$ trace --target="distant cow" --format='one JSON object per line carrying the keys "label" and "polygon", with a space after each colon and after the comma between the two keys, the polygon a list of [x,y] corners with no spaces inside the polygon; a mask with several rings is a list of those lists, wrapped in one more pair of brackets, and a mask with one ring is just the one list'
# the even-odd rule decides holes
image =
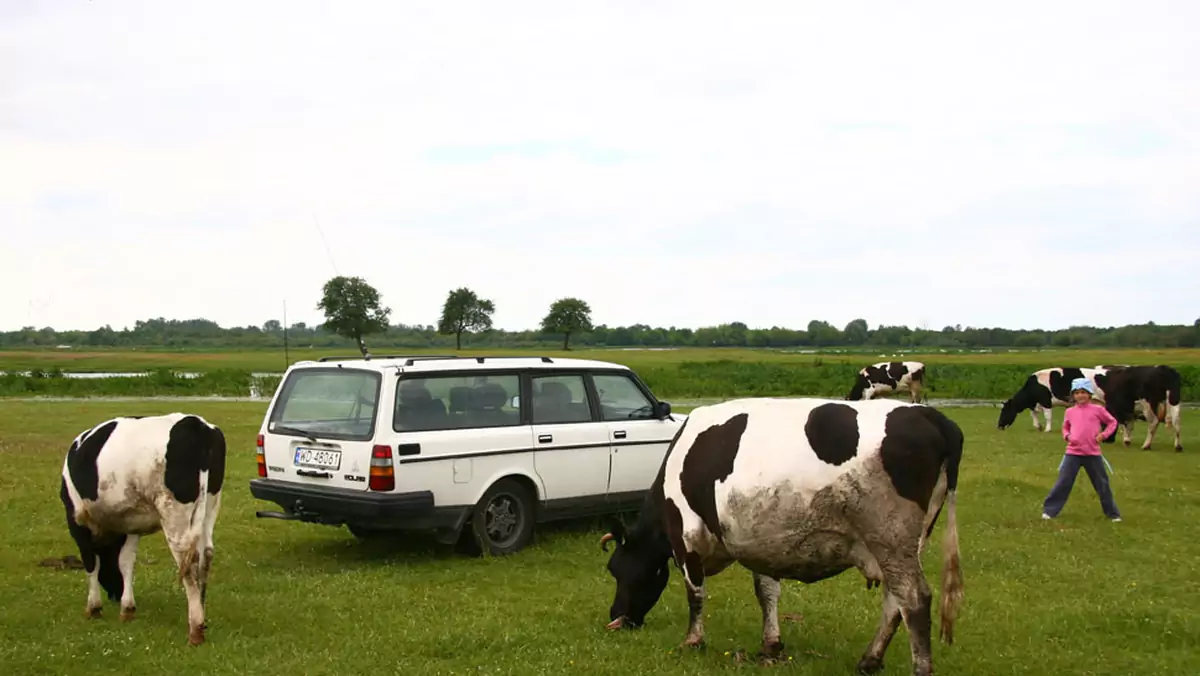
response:
{"label": "distant cow", "polygon": [[204,642],[206,586],[213,558],[213,528],[219,511],[225,464],[226,443],[222,430],[196,415],[173,413],[159,416],[113,418],[83,432],[71,443],[63,467],[60,494],[69,530],[78,547],[90,582],[85,615],[93,618],[101,615],[101,587],[112,601],[120,600],[122,620],[132,620],[135,612],[133,573],[139,538],[163,530],[188,599],[189,641],[193,646]]}
{"label": "distant cow", "polygon": [[862,369],[857,374],[854,385],[846,399],[851,401],[868,400],[884,395],[907,390],[913,403],[923,400],[923,390],[925,367],[924,363],[913,361],[894,361],[877,363]]}
{"label": "distant cow", "polygon": [[[1103,387],[1096,379],[1096,375],[1105,372],[1103,367],[1091,368],[1056,367],[1039,370],[1028,376],[1021,388],[1009,400],[1003,401],[997,425],[999,429],[1004,430],[1013,424],[1018,414],[1029,409],[1035,429],[1050,433],[1052,426],[1052,410],[1054,406],[1065,407],[1073,404],[1070,387],[1074,378],[1088,378],[1097,387],[1093,397],[1098,403],[1103,403],[1106,395]],[[1039,414],[1044,414],[1045,423],[1044,428],[1039,418]]]}
{"label": "distant cow", "polygon": [[882,619],[876,634],[857,665],[864,672],[881,670],[885,651],[903,617],[909,633],[914,673],[931,674],[931,592],[921,568],[920,554],[943,506],[948,510],[942,576],[941,634],[945,643],[952,643],[954,621],[963,592],[954,501],[963,446],[962,429],[940,412],[927,406],[888,401],[850,403],[821,399],[774,399],[752,398],[695,408],[672,441],[635,526],[627,535],[620,521],[600,541],[617,543],[606,567],[617,583],[608,629],[640,626],[668,583],[670,560],[683,571],[690,613],[686,646],[702,645],[704,581],[736,562],[752,572],[755,592],[763,613],[763,652],[774,657],[782,651],[777,605],[781,578],[814,583],[856,567],[871,586],[883,585]]}
{"label": "distant cow", "polygon": [[[1130,446],[1132,428],[1140,406],[1142,416],[1149,424],[1148,434],[1142,446],[1143,451],[1150,448],[1158,424],[1165,421],[1174,431],[1174,447],[1176,451],[1182,451],[1180,424],[1182,378],[1176,369],[1166,365],[1134,366],[1114,368],[1096,377],[1096,383],[1105,389],[1106,395],[1105,407],[1123,427],[1123,445]],[[1115,438],[1115,433],[1104,441],[1111,444]]]}

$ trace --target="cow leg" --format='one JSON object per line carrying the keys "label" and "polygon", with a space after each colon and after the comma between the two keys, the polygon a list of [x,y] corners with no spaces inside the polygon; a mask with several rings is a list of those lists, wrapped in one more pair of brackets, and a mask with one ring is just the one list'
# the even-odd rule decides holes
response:
{"label": "cow leg", "polygon": [[1131,437],[1135,418],[1131,417],[1128,422],[1121,425],[1123,432],[1123,445],[1127,447],[1131,445]]}
{"label": "cow leg", "polygon": [[882,603],[882,612],[879,626],[876,635],[860,659],[856,667],[857,672],[861,674],[875,674],[882,670],[884,666],[883,659],[887,649],[898,627],[902,617],[900,601],[891,591],[890,587],[885,584]]}
{"label": "cow leg", "polygon": [[1143,407],[1143,416],[1148,424],[1148,430],[1146,438],[1142,446],[1142,450],[1149,450],[1151,446],[1156,430],[1159,424],[1159,420],[1153,405],[1149,401],[1145,401]]}
{"label": "cow leg", "polygon": [[88,576],[89,587],[85,612],[85,616],[93,619],[101,616],[103,602],[102,599],[102,591],[99,579],[100,560],[94,553],[90,553],[90,556],[85,556],[84,561]]}
{"label": "cow leg", "polygon": [[684,577],[689,609],[689,627],[686,639],[682,647],[701,647],[704,643],[704,633],[702,612],[704,596],[704,571],[698,555],[693,552],[687,555],[684,568]]}
{"label": "cow leg", "polygon": [[885,584],[889,584],[895,598],[899,603],[899,609],[909,633],[912,664],[912,675],[917,676],[930,676],[932,671],[931,628],[931,608],[932,592],[919,566],[919,561],[911,560],[905,566],[903,571],[889,575],[885,572]]}
{"label": "cow leg", "polygon": [[765,657],[774,658],[782,654],[784,647],[781,641],[778,612],[778,602],[781,591],[780,580],[755,573],[753,577],[754,590],[762,611],[763,625],[763,635],[762,652]]}
{"label": "cow leg", "polygon": [[85,608],[85,618],[100,618],[102,607],[102,590],[99,581],[99,572],[100,558],[97,554],[94,537],[89,529],[81,526],[76,522],[72,513],[68,512],[68,525],[69,531],[76,543],[88,580],[88,593]]}
{"label": "cow leg", "polygon": [[213,561],[214,549],[213,535],[217,516],[221,502],[221,493],[208,496],[204,527],[204,544],[203,548],[204,554],[200,572],[201,605],[206,606],[206,597],[208,581]]}
{"label": "cow leg", "polygon": [[1045,426],[1043,431],[1049,433],[1052,429],[1052,420],[1053,406],[1051,405],[1043,408],[1045,420]]}
{"label": "cow leg", "polygon": [[199,575],[198,554],[196,545],[188,546],[168,538],[169,548],[178,567],[179,575],[188,602],[189,644],[198,645],[204,642],[204,614],[199,581]]}
{"label": "cow leg", "polygon": [[1039,415],[1042,409],[1040,405],[1035,405],[1035,407],[1030,410],[1030,414],[1032,419],[1033,425],[1036,430],[1041,431],[1042,429],[1041,421]]}
{"label": "cow leg", "polygon": [[1180,421],[1180,405],[1172,405],[1168,404],[1168,420],[1171,424],[1174,434],[1174,448],[1176,452],[1183,452],[1183,447],[1181,442]]}
{"label": "cow leg", "polygon": [[[203,531],[197,532],[191,526],[191,519],[193,512],[198,506],[194,503],[178,503],[171,500],[163,500],[159,507],[162,518],[163,530],[168,546],[177,565],[178,577],[184,589],[188,604],[189,642],[192,646],[204,643],[204,609],[201,597],[200,580],[203,553],[205,546]],[[199,499],[204,500],[203,494]]]}
{"label": "cow leg", "polygon": [[121,610],[120,617],[122,621],[129,621],[134,619],[136,608],[133,586],[134,567],[138,549],[139,535],[129,534],[122,546],[119,555],[119,567],[122,574],[124,583],[121,601]]}

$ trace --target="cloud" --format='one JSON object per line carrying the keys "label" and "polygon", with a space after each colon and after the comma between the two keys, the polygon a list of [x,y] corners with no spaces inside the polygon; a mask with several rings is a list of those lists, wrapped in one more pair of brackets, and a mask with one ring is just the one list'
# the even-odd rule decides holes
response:
{"label": "cloud", "polygon": [[[147,316],[208,317],[224,324],[261,324],[287,299],[290,319],[314,322],[321,284],[334,272],[315,224],[324,231],[338,272],[363,275],[382,292],[397,322],[434,323],[446,292],[465,284],[497,302],[497,326],[533,327],[554,298],[579,294],[592,304],[597,322],[695,326],[725,321],[803,326],[810,320],[1027,326],[1192,321],[1200,288],[1182,277],[1200,241],[1200,89],[1200,47],[1190,33],[1200,8],[1187,3],[1060,3],[1010,3],[987,10],[944,2],[872,8],[775,2],[730,11],[712,3],[608,3],[586,7],[545,2],[409,5],[260,2],[6,4],[0,40],[0,89],[0,223],[9,260],[0,270],[0,328],[125,326]],[[1096,299],[1075,303],[1071,294],[1082,269]]]}

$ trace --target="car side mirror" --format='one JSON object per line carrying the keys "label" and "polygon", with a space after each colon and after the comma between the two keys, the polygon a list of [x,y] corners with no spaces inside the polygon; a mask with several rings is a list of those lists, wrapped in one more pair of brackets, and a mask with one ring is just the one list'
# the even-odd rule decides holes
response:
{"label": "car side mirror", "polygon": [[654,408],[654,417],[657,419],[664,419],[670,416],[671,412],[671,405],[667,402],[658,401]]}

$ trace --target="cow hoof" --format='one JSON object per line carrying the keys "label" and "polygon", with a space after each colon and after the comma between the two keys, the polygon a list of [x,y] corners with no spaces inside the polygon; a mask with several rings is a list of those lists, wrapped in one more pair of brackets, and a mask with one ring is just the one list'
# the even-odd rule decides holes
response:
{"label": "cow hoof", "polygon": [[703,638],[694,638],[688,637],[679,647],[682,649],[701,649],[705,646]]}
{"label": "cow hoof", "polygon": [[199,626],[191,629],[189,632],[189,645],[196,646],[203,644],[205,641],[204,626]]}
{"label": "cow hoof", "polygon": [[883,670],[884,665],[881,658],[873,657],[863,657],[856,666],[856,673],[869,675],[878,673]]}
{"label": "cow hoof", "polygon": [[1177,452],[1181,452],[1183,451],[1183,447],[1180,445],[1176,445],[1175,447],[1175,451]]}
{"label": "cow hoof", "polygon": [[775,660],[782,656],[784,652],[784,644],[780,641],[777,640],[769,643],[764,643],[760,655],[760,659],[771,660]]}
{"label": "cow hoof", "polygon": [[89,619],[96,619],[101,617],[102,613],[102,607],[98,606],[93,608],[85,608],[85,617]]}
{"label": "cow hoof", "polygon": [[1124,446],[1128,447],[1131,445],[1131,441],[1126,440],[1126,441],[1122,442],[1124,443]]}
{"label": "cow hoof", "polygon": [[130,607],[121,609],[120,617],[121,621],[126,622],[131,621],[135,618],[136,608],[137,607],[131,606]]}

